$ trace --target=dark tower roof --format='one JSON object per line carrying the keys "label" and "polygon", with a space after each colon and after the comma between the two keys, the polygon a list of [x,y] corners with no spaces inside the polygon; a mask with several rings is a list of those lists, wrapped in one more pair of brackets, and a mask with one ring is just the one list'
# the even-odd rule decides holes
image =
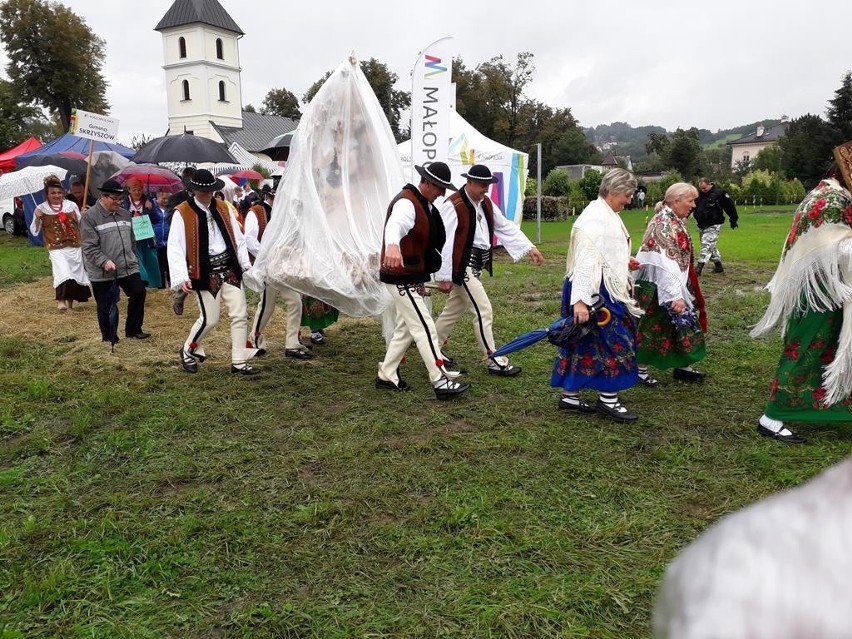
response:
{"label": "dark tower roof", "polygon": [[198,23],[209,25],[241,35],[245,34],[217,0],[176,0],[155,28],[156,31]]}

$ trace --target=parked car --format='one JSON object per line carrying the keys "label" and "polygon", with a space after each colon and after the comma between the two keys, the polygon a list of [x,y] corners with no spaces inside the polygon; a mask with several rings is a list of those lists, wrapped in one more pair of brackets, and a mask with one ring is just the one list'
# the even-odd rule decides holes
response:
{"label": "parked car", "polygon": [[0,217],[2,217],[3,227],[6,233],[10,235],[27,235],[23,206],[20,198],[8,198],[10,199],[0,201]]}

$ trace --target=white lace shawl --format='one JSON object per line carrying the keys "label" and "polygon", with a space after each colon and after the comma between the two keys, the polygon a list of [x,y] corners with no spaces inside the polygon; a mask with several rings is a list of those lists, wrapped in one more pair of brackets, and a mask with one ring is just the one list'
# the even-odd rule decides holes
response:
{"label": "white lace shawl", "polygon": [[599,197],[585,208],[573,226],[566,262],[566,275],[572,282],[571,306],[579,300],[591,305],[591,296],[597,293],[602,281],[612,299],[625,304],[631,314],[638,317],[642,313],[631,296],[628,264],[631,253],[630,237],[619,215],[610,208],[603,198]]}

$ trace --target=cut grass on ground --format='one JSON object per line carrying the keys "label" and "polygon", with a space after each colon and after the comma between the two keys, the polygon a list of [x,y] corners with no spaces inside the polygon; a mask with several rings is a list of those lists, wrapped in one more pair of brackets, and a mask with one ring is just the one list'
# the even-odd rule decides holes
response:
{"label": "cut grass on ground", "polygon": [[[538,344],[512,357],[525,371],[511,380],[486,375],[468,320],[458,323],[448,350],[467,370],[473,391],[459,402],[436,402],[415,349],[402,371],[413,391],[396,395],[373,389],[376,367],[384,352],[377,323],[345,317],[326,332],[330,343],[308,362],[283,358],[283,312],[274,317],[262,377],[250,381],[229,375],[227,323],[216,329],[199,375],[186,375],[177,364],[176,350],[195,317],[191,306],[181,319],[171,313],[169,292],[150,291],[145,327],[155,334],[150,341],[121,340],[114,354],[98,338],[93,303],[61,316],[54,311],[46,253],[0,243],[0,265],[34,256],[39,279],[5,270],[0,291],[0,567],[0,637],[294,637],[519,638],[582,637],[634,639],[647,636],[654,592],[664,567],[680,548],[724,514],[785,487],[795,486],[850,452],[849,426],[801,427],[811,443],[796,448],[758,437],[755,430],[779,353],[780,339],[751,340],[746,331],[761,315],[769,297],[762,289],[775,266],[790,214],[745,215],[739,230],[725,229],[720,244],[728,272],[702,276],[710,314],[706,384],[691,386],[668,380],[664,388],[633,388],[621,397],[642,419],[632,426],[556,411],[557,395],[548,385],[555,349]],[[504,341],[557,317],[569,224],[545,224],[542,230],[545,267],[498,256],[494,277],[485,282],[497,310],[495,333]],[[645,218],[637,212],[625,215],[637,248]]]}

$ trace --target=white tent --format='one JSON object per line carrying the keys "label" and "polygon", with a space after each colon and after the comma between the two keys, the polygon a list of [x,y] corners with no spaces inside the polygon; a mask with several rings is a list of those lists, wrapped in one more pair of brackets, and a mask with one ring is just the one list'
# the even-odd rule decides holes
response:
{"label": "white tent", "polygon": [[[488,195],[494,203],[498,205],[508,219],[520,224],[522,219],[523,202],[528,170],[528,154],[511,148],[489,139],[478,131],[458,114],[455,110],[450,110],[450,138],[448,164],[452,172],[454,184],[459,187],[465,183],[466,179],[460,176],[474,164],[485,164],[499,180],[493,185]],[[411,162],[411,140],[399,143],[398,148],[403,165],[408,173]]]}

